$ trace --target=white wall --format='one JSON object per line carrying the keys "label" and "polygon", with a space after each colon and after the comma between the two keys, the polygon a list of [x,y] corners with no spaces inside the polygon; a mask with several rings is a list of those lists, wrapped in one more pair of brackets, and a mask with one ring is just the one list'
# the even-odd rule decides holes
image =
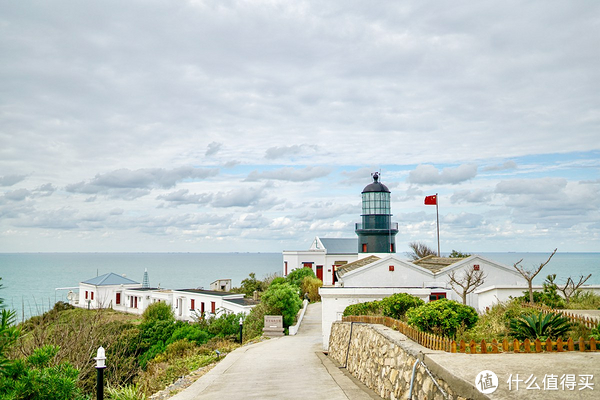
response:
{"label": "white wall", "polygon": [[285,277],[285,262],[287,261],[288,265],[287,274],[298,268],[303,268],[303,262],[307,262],[312,263],[312,269],[316,276],[317,274],[316,265],[323,265],[323,284],[327,286],[329,285],[333,285],[333,266],[336,261],[345,261],[349,263],[357,260],[358,254],[344,254],[340,255],[332,254],[328,254],[322,250],[308,250],[306,251],[283,251],[283,258],[284,264],[282,268],[282,273]]}
{"label": "white wall", "polygon": [[376,300],[380,300],[384,298],[396,293],[407,293],[422,298],[427,303],[431,289],[413,288],[409,289],[405,288],[385,287],[377,288],[359,287],[322,287],[319,291],[322,301],[322,339],[323,349],[327,351],[328,347],[331,326],[333,322],[341,319],[344,310],[348,305]]}

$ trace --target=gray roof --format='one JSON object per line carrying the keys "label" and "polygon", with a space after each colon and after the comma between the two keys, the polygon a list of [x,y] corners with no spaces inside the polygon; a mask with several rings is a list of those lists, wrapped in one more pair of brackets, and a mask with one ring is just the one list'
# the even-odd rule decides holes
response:
{"label": "gray roof", "polygon": [[111,272],[88,280],[81,283],[83,283],[98,286],[121,285],[121,284],[126,285],[139,284],[139,282],[134,281],[117,274]]}
{"label": "gray roof", "polygon": [[321,242],[326,249],[328,254],[354,254],[358,253],[358,238],[320,238]]}
{"label": "gray roof", "polygon": [[225,301],[237,304],[244,306],[248,306],[255,305],[259,304],[260,302],[252,299],[246,298],[237,298],[233,299],[224,299],[224,301]]}
{"label": "gray roof", "polygon": [[216,291],[200,289],[176,289],[176,291],[180,291],[192,293],[211,295],[223,297],[228,296],[239,294],[237,293],[220,291]]}
{"label": "gray roof", "polygon": [[349,272],[380,260],[380,258],[374,255],[372,255],[367,257],[342,266],[337,268],[337,273],[338,277],[342,277]]}
{"label": "gray roof", "polygon": [[412,263],[421,267],[429,270],[436,273],[449,266],[455,263],[464,260],[462,258],[439,257],[432,255],[430,255],[414,261]]}

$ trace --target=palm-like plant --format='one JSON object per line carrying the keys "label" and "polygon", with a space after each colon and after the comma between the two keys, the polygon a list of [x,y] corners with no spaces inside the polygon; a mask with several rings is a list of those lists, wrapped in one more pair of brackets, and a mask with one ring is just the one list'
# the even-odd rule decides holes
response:
{"label": "palm-like plant", "polygon": [[541,311],[539,314],[523,315],[518,318],[513,318],[510,322],[510,329],[513,336],[520,340],[528,338],[531,339],[539,338],[541,340],[560,337],[566,334],[573,325],[568,319],[558,314],[549,313],[545,314]]}

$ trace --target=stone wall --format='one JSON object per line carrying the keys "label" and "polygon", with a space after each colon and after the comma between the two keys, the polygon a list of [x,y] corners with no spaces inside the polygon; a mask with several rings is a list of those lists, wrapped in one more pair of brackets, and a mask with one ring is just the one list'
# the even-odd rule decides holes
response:
{"label": "stone wall", "polygon": [[[427,354],[440,352],[425,348],[412,341],[401,333],[381,325],[344,322],[335,322],[332,326],[329,344],[329,356],[337,363],[358,379],[385,399],[408,399],[413,366],[418,358],[424,363],[426,367],[420,363],[416,369],[412,399],[441,400],[445,398],[458,400],[471,399],[488,399],[485,395],[481,394],[470,384],[452,375],[452,373],[444,369],[428,358]],[[431,373],[445,394],[437,387],[427,370]]]}

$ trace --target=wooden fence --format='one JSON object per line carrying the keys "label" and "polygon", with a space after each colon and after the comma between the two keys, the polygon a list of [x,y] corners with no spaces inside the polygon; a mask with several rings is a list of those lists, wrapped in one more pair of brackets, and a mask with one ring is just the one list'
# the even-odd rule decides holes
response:
{"label": "wooden fence", "polygon": [[535,309],[544,313],[550,313],[559,314],[567,318],[572,322],[581,324],[590,329],[594,328],[600,324],[600,320],[589,317],[585,317],[574,313],[569,311],[570,310],[555,309],[545,306],[527,303],[523,303],[522,306],[531,308]]}
{"label": "wooden fence", "polygon": [[347,316],[342,319],[345,322],[354,322],[376,324],[381,324],[399,331],[414,341],[427,348],[434,350],[440,350],[452,353],[486,354],[507,353],[528,353],[577,351],[581,352],[590,351],[600,351],[600,347],[595,339],[584,341],[582,337],[575,341],[571,338],[565,341],[561,339],[554,341],[550,340],[542,341],[538,339],[532,340],[526,339],[522,342],[516,339],[512,341],[505,339],[499,342],[495,339],[488,343],[484,339],[480,342],[472,341],[468,343],[463,340],[459,342],[436,335],[421,332],[402,321],[396,320],[390,317],[376,316]]}

